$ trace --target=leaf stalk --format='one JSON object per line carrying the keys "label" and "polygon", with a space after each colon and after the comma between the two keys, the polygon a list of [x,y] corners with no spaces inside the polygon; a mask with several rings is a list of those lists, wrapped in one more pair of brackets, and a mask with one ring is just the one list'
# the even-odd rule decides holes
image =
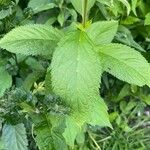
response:
{"label": "leaf stalk", "polygon": [[84,28],[86,26],[87,16],[87,10],[88,0],[83,0],[83,12],[82,19],[83,19],[82,22]]}

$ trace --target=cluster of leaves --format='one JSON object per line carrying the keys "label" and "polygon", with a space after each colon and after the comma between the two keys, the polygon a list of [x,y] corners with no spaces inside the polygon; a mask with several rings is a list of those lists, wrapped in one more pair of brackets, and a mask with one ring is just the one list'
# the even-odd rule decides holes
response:
{"label": "cluster of leaves", "polygon": [[[150,68],[148,55],[149,51],[149,14],[150,10],[147,6],[150,2],[134,0],[129,1],[123,0],[116,0],[112,1],[108,0],[90,0],[87,4],[87,11],[83,12],[83,8],[84,4],[79,0],[35,0],[25,1],[1,0],[0,31],[2,38],[0,41],[1,52],[0,57],[0,75],[1,79],[0,84],[0,118],[0,129],[2,132],[0,143],[0,149],[9,150],[17,150],[38,149],[42,150],[59,149],[67,150],[68,149],[100,149],[109,150],[113,148],[114,150],[142,148],[149,149],[149,139],[146,133],[150,130],[145,128],[138,122],[147,123],[149,121],[147,116],[136,117],[140,113],[144,114],[144,109],[149,102],[148,88],[144,89],[136,86],[150,86]],[[106,72],[111,74],[119,79],[129,83],[131,86],[111,77]],[[114,130],[107,128],[100,129],[105,126],[114,127]],[[86,21],[87,14],[93,21]],[[106,105],[101,97],[102,96],[109,103]],[[83,24],[78,23],[83,17]],[[107,106],[109,107],[110,115],[108,115]],[[122,89],[118,96],[118,92],[121,88],[124,85]],[[99,90],[101,84],[101,96]],[[137,135],[143,134],[142,138]],[[102,83],[100,81],[102,76]],[[143,56],[139,53],[142,52]]]}

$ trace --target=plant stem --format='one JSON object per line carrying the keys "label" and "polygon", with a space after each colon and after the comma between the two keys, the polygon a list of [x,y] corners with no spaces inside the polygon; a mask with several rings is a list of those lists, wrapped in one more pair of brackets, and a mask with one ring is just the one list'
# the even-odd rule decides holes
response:
{"label": "plant stem", "polygon": [[88,0],[83,0],[83,13],[82,17],[83,21],[82,22],[84,28],[86,26],[87,16],[87,8]]}
{"label": "plant stem", "polygon": [[101,150],[100,146],[98,144],[91,134],[89,132],[89,136],[96,146],[98,150]]}

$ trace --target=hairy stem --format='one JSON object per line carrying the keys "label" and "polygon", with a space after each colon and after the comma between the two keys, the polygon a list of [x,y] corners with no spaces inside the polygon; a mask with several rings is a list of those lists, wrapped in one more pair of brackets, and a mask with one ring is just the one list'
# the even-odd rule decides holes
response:
{"label": "hairy stem", "polygon": [[82,17],[83,21],[82,22],[84,28],[86,26],[87,16],[87,8],[88,0],[83,0],[83,13]]}

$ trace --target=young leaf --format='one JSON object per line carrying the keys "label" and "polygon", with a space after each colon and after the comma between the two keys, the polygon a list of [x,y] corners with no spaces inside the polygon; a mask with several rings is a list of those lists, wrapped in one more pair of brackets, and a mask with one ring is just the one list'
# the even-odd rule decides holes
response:
{"label": "young leaf", "polygon": [[117,31],[118,27],[118,22],[116,21],[102,21],[100,22],[96,22],[91,25],[87,30],[88,31],[86,31],[88,35],[96,45],[102,44],[106,44],[111,42],[113,39]]}
{"label": "young leaf", "polygon": [[125,81],[131,84],[136,84],[134,85],[142,86],[146,85],[150,86],[150,66],[148,62],[146,60],[140,53],[129,47],[121,44],[110,44],[103,46],[99,47],[99,54],[101,59],[103,63],[103,69],[111,74],[115,76],[121,80]]}
{"label": "young leaf", "polygon": [[2,139],[4,141],[5,147],[6,150],[25,150],[29,149],[27,147],[28,145],[26,133],[25,129],[24,124],[18,124],[14,126],[13,125],[9,125],[5,124],[3,128]]}
{"label": "young leaf", "polygon": [[4,67],[0,67],[0,97],[2,97],[6,89],[10,88],[12,84],[12,78],[9,74],[5,69]]}
{"label": "young leaf", "polygon": [[110,0],[96,0],[99,2],[108,6],[110,6],[113,2]]}
{"label": "young leaf", "polygon": [[[78,128],[81,128],[84,123],[88,123],[92,125],[111,126],[109,122],[107,112],[107,108],[103,101],[99,95],[99,86],[101,71],[101,64],[96,52],[94,51],[94,47],[89,39],[86,34],[81,31],[76,31],[70,33],[64,37],[61,41],[53,56],[51,68],[52,68],[51,74],[51,78],[53,90],[55,94],[60,96],[63,100],[65,104],[71,108],[71,111],[69,115],[73,121],[67,123],[67,127],[65,131],[64,136],[67,142],[72,146],[72,142],[70,143],[67,137],[71,138],[71,142],[76,136]],[[75,123],[73,126],[69,124]]]}
{"label": "young leaf", "polygon": [[3,38],[0,41],[0,47],[9,51],[10,52],[18,54],[31,55],[51,55],[52,52],[60,38],[61,38],[62,34],[60,31],[54,28],[43,25],[28,25],[26,26],[22,26],[14,29],[10,32]]}

